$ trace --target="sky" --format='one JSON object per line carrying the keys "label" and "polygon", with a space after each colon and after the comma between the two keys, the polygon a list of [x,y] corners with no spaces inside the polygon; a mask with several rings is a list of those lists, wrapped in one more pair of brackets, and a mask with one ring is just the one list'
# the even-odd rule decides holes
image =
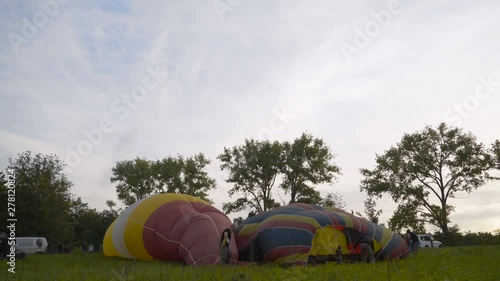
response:
{"label": "sky", "polygon": [[[24,151],[57,155],[69,165],[65,172],[74,185],[70,191],[94,208],[104,209],[106,200],[117,200],[114,186],[110,181],[112,167],[119,161],[143,157],[153,160],[179,155],[189,156],[202,152],[213,161],[206,169],[217,181],[218,188],[209,193],[218,208],[230,200],[227,192],[231,187],[216,157],[227,147],[243,144],[245,139],[292,140],[307,132],[324,140],[336,156],[334,162],[342,168],[342,174],[334,184],[317,186],[322,193],[337,192],[344,198],[348,210],[362,211],[366,194],[360,191],[360,168],[375,168],[375,157],[401,140],[402,136],[444,122],[472,133],[487,146],[500,138],[500,4],[496,1],[355,1],[258,1],[240,0],[98,1],[43,0],[39,1],[0,1],[0,169],[7,167],[9,159]],[[464,231],[492,231],[500,228],[500,182],[490,182],[475,192],[450,201],[457,209],[449,218]],[[382,209],[381,222],[387,222],[397,205],[385,196],[377,205]]]}

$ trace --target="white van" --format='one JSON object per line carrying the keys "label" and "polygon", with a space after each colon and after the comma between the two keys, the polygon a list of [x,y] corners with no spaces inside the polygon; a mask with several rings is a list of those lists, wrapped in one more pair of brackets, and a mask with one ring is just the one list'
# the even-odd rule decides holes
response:
{"label": "white van", "polygon": [[47,251],[48,247],[48,243],[45,237],[16,237],[16,249],[21,250],[27,254],[28,255],[38,253],[44,253]]}
{"label": "white van", "polygon": [[420,234],[416,235],[418,236],[420,242],[419,245],[420,248],[442,248],[443,246],[441,242],[440,241],[434,240],[433,236],[426,234]]}

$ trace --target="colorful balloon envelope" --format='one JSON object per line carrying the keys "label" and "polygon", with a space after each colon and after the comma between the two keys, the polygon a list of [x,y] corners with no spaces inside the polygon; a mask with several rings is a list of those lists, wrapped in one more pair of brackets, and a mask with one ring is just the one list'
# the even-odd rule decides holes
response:
{"label": "colorful balloon envelope", "polygon": [[264,261],[282,264],[304,264],[331,261],[338,261],[349,259],[354,260],[360,258],[361,252],[359,241],[365,236],[370,240],[377,260],[395,259],[405,257],[408,252],[408,248],[403,238],[390,230],[336,208],[331,208],[313,205],[297,203],[271,210],[249,218],[242,222],[235,231],[240,261]]}
{"label": "colorful balloon envelope", "polygon": [[[231,226],[231,220],[220,211],[205,201],[189,195],[179,194],[158,194],[141,200],[128,207],[109,227],[105,235],[103,243],[104,255],[142,260],[156,260],[179,261],[189,265],[197,265],[216,264],[221,262],[221,238],[223,231]],[[237,260],[237,247],[234,239],[230,239],[230,250],[233,261]]]}

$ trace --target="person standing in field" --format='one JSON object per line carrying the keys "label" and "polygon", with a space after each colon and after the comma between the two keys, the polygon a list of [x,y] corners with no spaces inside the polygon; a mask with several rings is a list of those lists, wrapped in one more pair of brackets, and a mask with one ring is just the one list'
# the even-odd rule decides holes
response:
{"label": "person standing in field", "polygon": [[409,234],[407,233],[405,233],[403,239],[404,237],[407,247],[408,245],[408,249],[411,253],[411,239]]}
{"label": "person standing in field", "polygon": [[362,234],[362,235],[356,242],[353,246],[353,249],[356,249],[358,245],[360,245],[362,262],[365,263],[373,263],[375,262],[374,251],[373,239],[370,237],[365,233]]}
{"label": "person standing in field", "polygon": [[417,235],[413,232],[411,232],[408,228],[407,233],[410,238],[410,252],[417,252],[419,247],[419,239]]}
{"label": "person standing in field", "polygon": [[229,264],[231,255],[230,248],[231,230],[228,228],[223,231],[220,241],[221,253],[221,260],[223,264]]}

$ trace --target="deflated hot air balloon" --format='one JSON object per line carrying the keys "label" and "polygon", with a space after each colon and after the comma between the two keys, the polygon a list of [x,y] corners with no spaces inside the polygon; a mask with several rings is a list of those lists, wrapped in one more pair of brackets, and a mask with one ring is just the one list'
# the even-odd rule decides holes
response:
{"label": "deflated hot air balloon", "polygon": [[378,260],[393,259],[405,257],[408,252],[408,248],[403,238],[390,230],[345,212],[339,209],[306,204],[297,203],[271,210],[249,218],[242,222],[235,231],[240,261],[266,261],[281,264],[303,264],[331,261],[340,261],[346,259],[359,260],[361,256],[361,250],[360,243],[364,238],[368,238],[374,253],[374,257]]}
{"label": "deflated hot air balloon", "polygon": [[[203,200],[189,195],[177,194],[158,194],[139,201],[128,207],[109,227],[104,237],[103,250],[105,255],[143,260],[160,260],[179,261],[191,265],[215,264],[220,263],[221,239],[223,231],[231,226],[231,221],[220,211]],[[237,248],[234,239],[230,239],[229,247],[233,261],[237,259]]]}

